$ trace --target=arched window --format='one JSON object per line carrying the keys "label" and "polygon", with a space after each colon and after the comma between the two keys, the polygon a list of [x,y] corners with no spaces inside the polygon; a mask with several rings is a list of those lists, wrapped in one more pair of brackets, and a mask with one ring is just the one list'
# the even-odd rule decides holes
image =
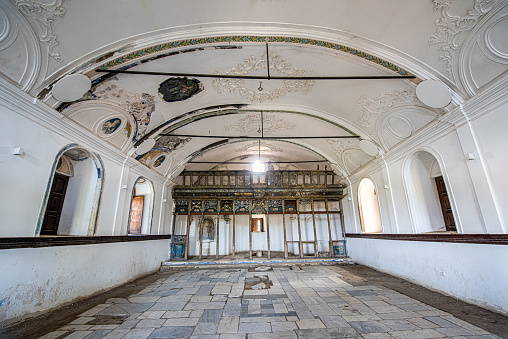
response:
{"label": "arched window", "polygon": [[360,183],[358,191],[358,198],[359,202],[360,216],[362,227],[362,231],[365,233],[382,233],[381,221],[375,187],[372,181],[368,178],[364,178]]}
{"label": "arched window", "polygon": [[425,151],[419,151],[414,154],[410,160],[406,181],[412,216],[414,227],[417,232],[456,231],[456,227],[447,191],[441,169],[437,160],[433,155]]}
{"label": "arched window", "polygon": [[128,234],[150,234],[151,229],[154,194],[153,185],[147,178],[140,177],[135,182],[132,193],[130,213],[128,229]]}
{"label": "arched window", "polygon": [[104,170],[99,157],[85,149],[76,145],[69,145],[60,151],[55,160],[51,177],[49,181],[45,201],[44,214],[39,219],[39,228],[36,233],[40,235],[94,235],[95,233],[98,211],[102,190]]}

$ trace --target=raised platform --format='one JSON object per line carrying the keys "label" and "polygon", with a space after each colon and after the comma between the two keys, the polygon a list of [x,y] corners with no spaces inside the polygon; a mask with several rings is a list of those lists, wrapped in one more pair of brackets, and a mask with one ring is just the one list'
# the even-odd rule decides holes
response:
{"label": "raised platform", "polygon": [[287,266],[304,264],[305,265],[322,265],[345,264],[353,263],[349,257],[342,257],[340,258],[300,258],[282,259],[278,258],[269,260],[265,258],[243,259],[226,259],[212,260],[208,259],[181,261],[167,261],[163,263],[162,268],[167,267],[220,267],[229,266],[272,265],[276,265]]}

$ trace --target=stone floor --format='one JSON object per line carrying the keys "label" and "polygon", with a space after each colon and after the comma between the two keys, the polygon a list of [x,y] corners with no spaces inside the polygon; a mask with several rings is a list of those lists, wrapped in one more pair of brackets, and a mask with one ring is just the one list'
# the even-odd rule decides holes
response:
{"label": "stone floor", "polygon": [[453,316],[388,288],[370,285],[353,286],[341,279],[342,268],[338,266],[291,266],[293,267],[212,269],[184,270],[160,279],[143,290],[126,298],[111,298],[79,315],[76,320],[40,338],[81,338],[94,339],[132,338],[136,339],[153,338],[357,338],[500,338]]}

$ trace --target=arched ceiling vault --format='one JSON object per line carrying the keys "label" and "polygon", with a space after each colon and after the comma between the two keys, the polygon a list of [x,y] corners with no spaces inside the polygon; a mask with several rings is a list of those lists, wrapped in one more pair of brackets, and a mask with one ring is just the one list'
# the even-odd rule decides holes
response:
{"label": "arched ceiling vault", "polygon": [[[80,124],[102,139],[159,173],[170,176],[183,168],[230,168],[234,162],[250,161],[257,155],[287,167],[308,168],[317,164],[303,161],[325,161],[346,176],[374,158],[361,150],[360,140],[372,141],[382,154],[411,137],[475,93],[500,72],[482,73],[483,66],[500,58],[497,52],[502,46],[487,29],[501,31],[508,6],[501,1],[484,2],[477,0],[462,2],[447,0],[423,1],[402,6],[395,0],[389,0],[381,7],[364,0],[347,3],[328,0],[280,2],[223,0],[219,1],[125,3],[92,1],[82,2],[58,1],[52,4],[29,0],[5,3],[0,6],[0,11],[20,29],[29,53],[26,59],[18,58],[10,71],[3,73],[25,90],[61,112],[66,117]],[[268,74],[285,77],[414,75],[416,79],[354,80],[280,80],[224,79],[107,73],[108,70],[150,72],[263,76]],[[69,74],[84,74],[92,80],[93,88],[77,101],[60,102],[52,96],[53,85]],[[429,107],[419,101],[415,90],[420,81],[428,79],[437,80],[450,89],[452,100],[448,106],[438,109]],[[145,140],[154,140],[156,144],[147,152],[134,152]],[[4,44],[12,34],[4,30],[0,43],[5,55],[10,47]],[[261,135],[277,139],[266,139],[255,145],[256,139],[237,138],[244,136],[255,138]],[[506,67],[498,62],[488,68],[502,71]],[[264,114],[264,125],[260,134],[260,112]],[[477,45],[485,55],[484,59],[478,58]],[[315,137],[307,139],[288,139],[303,136]],[[16,69],[26,71],[17,77]]]}

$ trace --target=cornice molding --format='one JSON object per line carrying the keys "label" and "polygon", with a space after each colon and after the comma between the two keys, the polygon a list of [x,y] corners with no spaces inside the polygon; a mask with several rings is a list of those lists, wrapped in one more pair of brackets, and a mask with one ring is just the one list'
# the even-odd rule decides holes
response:
{"label": "cornice molding", "polygon": [[163,184],[165,179],[162,175],[142,165],[137,161],[113,146],[104,141],[90,131],[86,129],[40,101],[32,97],[2,77],[0,77],[0,105],[4,106],[12,110],[18,114],[38,124],[51,131],[71,140],[73,142],[88,148],[92,151],[97,153],[101,156],[119,165],[124,164],[136,172],[158,183]]}

